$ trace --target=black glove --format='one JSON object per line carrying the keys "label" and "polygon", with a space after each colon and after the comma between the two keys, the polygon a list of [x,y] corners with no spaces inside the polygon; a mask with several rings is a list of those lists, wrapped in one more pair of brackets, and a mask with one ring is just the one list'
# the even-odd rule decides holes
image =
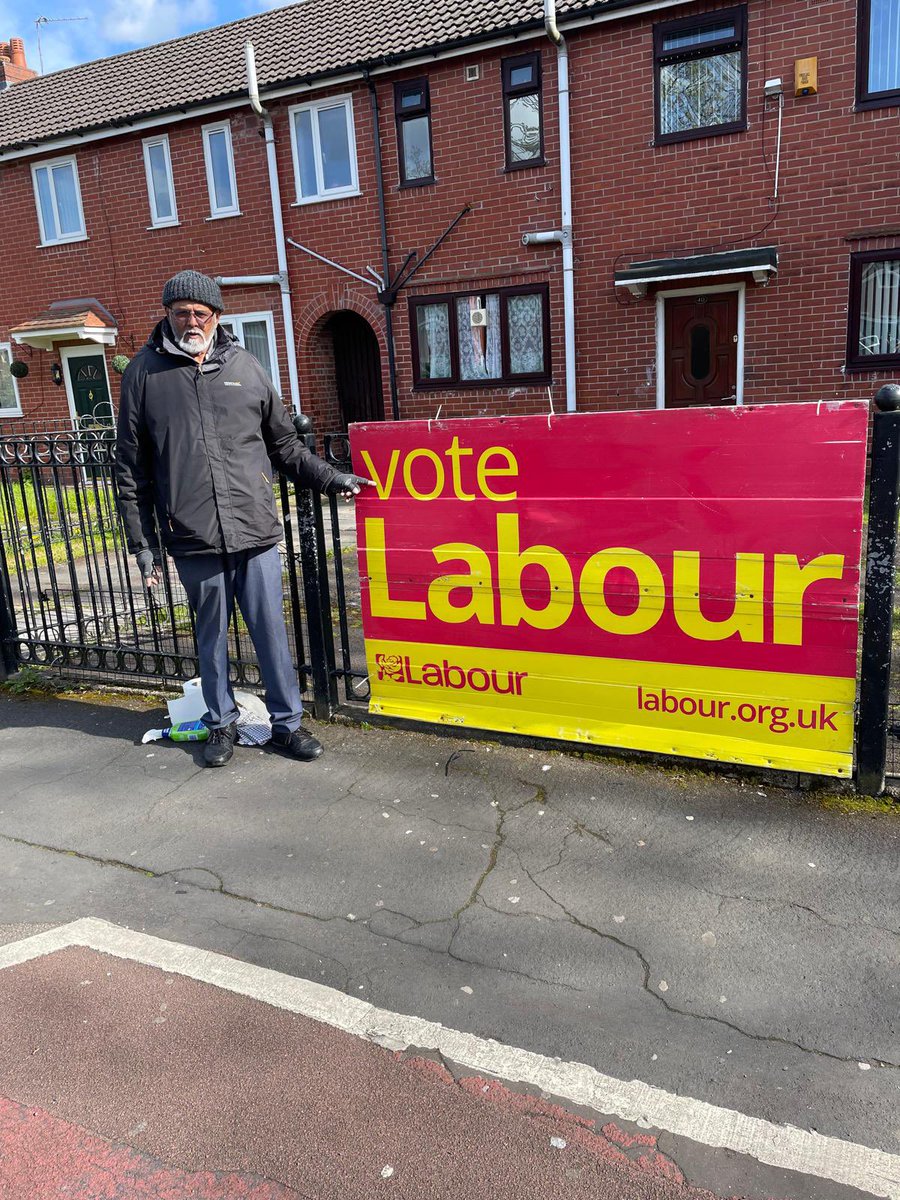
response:
{"label": "black glove", "polygon": [[358,494],[363,487],[374,486],[373,480],[353,474],[342,474],[338,473],[326,486],[326,495],[341,495],[348,498]]}
{"label": "black glove", "polygon": [[148,587],[156,583],[160,578],[158,570],[161,564],[159,554],[148,548],[136,552],[135,559],[142,576]]}

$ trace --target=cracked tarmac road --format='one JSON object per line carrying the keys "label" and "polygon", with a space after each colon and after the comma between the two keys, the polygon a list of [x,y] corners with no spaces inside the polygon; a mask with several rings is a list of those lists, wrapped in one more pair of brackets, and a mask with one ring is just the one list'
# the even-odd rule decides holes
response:
{"label": "cracked tarmac road", "polygon": [[893,815],[845,816],[796,793],[736,780],[399,732],[330,726],[320,734],[328,752],[317,764],[300,765],[256,748],[239,748],[228,769],[203,771],[196,747],[136,744],[156,718],[113,706],[3,698],[0,702],[0,925],[21,927],[93,916],[326,984],[383,1008],[409,1014],[756,1116],[898,1153],[899,822]]}

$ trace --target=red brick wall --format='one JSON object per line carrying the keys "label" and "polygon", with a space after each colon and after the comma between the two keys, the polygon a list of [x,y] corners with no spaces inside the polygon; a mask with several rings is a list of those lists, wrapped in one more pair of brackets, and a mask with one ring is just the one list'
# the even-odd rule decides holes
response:
{"label": "red brick wall", "polygon": [[[779,275],[766,289],[746,284],[745,402],[870,396],[890,372],[844,373],[850,251],[900,244],[900,239],[846,240],[856,231],[897,225],[897,109],[854,112],[856,17],[854,0],[824,0],[812,7],[779,0],[750,0],[748,7],[748,125],[747,132],[653,147],[652,16],[644,15],[580,30],[569,35],[572,104],[578,394],[580,409],[639,407],[655,404],[655,301],[616,294],[612,272],[630,261],[770,244],[779,246]],[[560,251],[557,247],[524,247],[520,235],[560,224],[555,51],[544,37],[507,48],[453,59],[378,80],[390,257],[395,270],[409,250],[425,251],[466,203],[473,208],[397,301],[394,318],[401,414],[408,417],[496,414],[547,410],[546,387],[419,391],[413,389],[408,295],[549,282],[554,402],[557,412],[565,407]],[[160,287],[169,274],[188,266],[216,275],[261,274],[276,270],[263,140],[250,107],[230,113],[241,216],[211,222],[198,119],[168,126],[180,226],[150,231],[141,138],[151,131],[85,144],[77,153],[89,241],[40,249],[29,161],[0,165],[7,247],[15,247],[15,270],[8,263],[0,296],[0,341],[8,340],[8,327],[43,311],[52,300],[93,295],[112,311],[119,323],[120,344],[108,353],[134,353],[159,315]],[[322,93],[305,93],[273,105],[286,234],[358,272],[382,267],[369,93],[363,85],[348,85],[333,94],[352,94],[361,196],[296,207],[287,108]],[[321,432],[337,414],[330,341],[323,328],[329,313],[349,307],[369,321],[382,347],[385,407],[391,412],[384,321],[374,289],[288,247],[302,401]],[[505,173],[500,59],[540,48],[544,71],[545,167]],[[430,81],[436,184],[399,190],[392,83],[425,73]],[[51,356],[34,352],[31,375],[19,385],[27,417],[42,421],[67,421],[65,393],[48,382]],[[287,392],[288,376],[278,288],[245,287],[224,292],[230,311],[273,311],[282,385]],[[771,203],[776,110],[763,102],[763,82],[776,74],[786,81],[779,206]],[[819,96],[792,97],[794,58],[818,55]],[[721,6],[697,3],[663,11],[658,20]],[[476,62],[483,68],[478,82],[465,82],[464,66]]]}

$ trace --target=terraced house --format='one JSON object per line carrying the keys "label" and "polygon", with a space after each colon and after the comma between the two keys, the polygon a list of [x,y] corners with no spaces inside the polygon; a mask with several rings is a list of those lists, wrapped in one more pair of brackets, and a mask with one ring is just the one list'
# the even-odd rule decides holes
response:
{"label": "terraced house", "polygon": [[137,350],[159,314],[161,281],[188,266],[219,277],[227,302],[226,325],[268,367],[289,403],[309,413],[320,433],[363,419],[609,409],[870,397],[879,384],[900,376],[900,213],[898,209],[898,108],[900,104],[900,0],[747,0],[743,3],[564,0],[546,14],[539,0],[436,0],[421,6],[363,0],[309,0],[215,29],[42,77],[29,78],[21,43],[0,44],[0,182],[4,273],[0,299],[0,430],[109,422],[117,400],[117,367]]}

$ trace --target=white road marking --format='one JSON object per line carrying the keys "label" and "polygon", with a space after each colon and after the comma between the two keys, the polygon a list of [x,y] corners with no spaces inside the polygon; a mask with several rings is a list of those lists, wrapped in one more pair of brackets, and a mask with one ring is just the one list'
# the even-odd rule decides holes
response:
{"label": "white road marking", "polygon": [[527,1084],[551,1095],[632,1122],[639,1121],[710,1147],[728,1149],[773,1166],[835,1181],[889,1200],[900,1200],[900,1156],[880,1150],[788,1126],[783,1126],[691,1098],[679,1096],[636,1080],[624,1081],[602,1074],[584,1063],[565,1062],[462,1032],[412,1016],[387,1011],[318,983],[238,961],[223,955],[125,929],[100,919],[86,918],[0,947],[0,970],[70,947],[84,947],[201,981],[329,1025],[394,1050],[413,1048],[438,1051],[453,1063],[509,1081]]}

